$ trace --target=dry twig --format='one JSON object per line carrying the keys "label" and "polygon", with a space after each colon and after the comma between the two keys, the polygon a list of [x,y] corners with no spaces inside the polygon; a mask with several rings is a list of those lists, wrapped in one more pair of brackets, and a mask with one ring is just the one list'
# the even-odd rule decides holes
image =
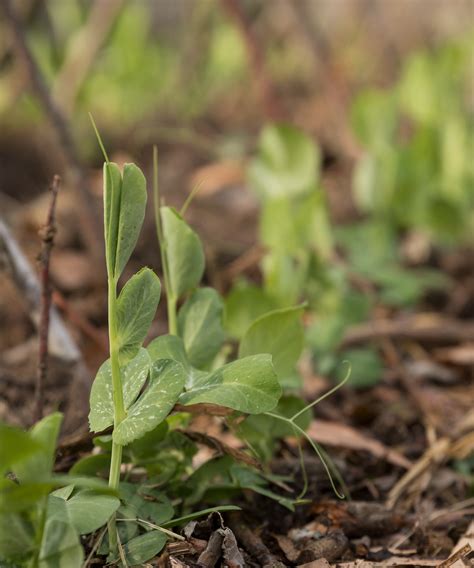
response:
{"label": "dry twig", "polygon": [[54,237],[56,232],[55,215],[56,202],[60,184],[60,180],[59,176],[55,175],[50,189],[51,193],[51,198],[46,223],[40,232],[42,240],[41,252],[39,256],[41,290],[40,311],[39,334],[39,353],[37,377],[35,392],[35,421],[39,420],[43,417],[44,395],[44,387],[47,376],[48,354],[48,343],[51,301],[51,290],[49,274],[51,252],[54,244]]}
{"label": "dry twig", "polygon": [[[0,218],[0,259],[10,274],[16,286],[25,299],[29,309],[29,314],[35,326],[39,326],[40,314],[41,287],[38,279],[30,264],[4,221]],[[52,307],[50,315],[49,338],[49,352],[64,361],[75,363],[79,361],[81,357],[80,352],[68,330],[64,325],[56,309]]]}

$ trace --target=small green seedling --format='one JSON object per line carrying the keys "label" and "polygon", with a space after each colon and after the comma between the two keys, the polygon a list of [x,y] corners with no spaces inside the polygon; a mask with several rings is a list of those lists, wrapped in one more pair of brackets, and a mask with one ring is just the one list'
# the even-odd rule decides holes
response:
{"label": "small green seedling", "polygon": [[[92,431],[97,433],[113,426],[109,483],[111,489],[119,490],[123,448],[136,441],[155,429],[168,417],[176,403],[187,405],[205,403],[223,406],[245,414],[258,414],[274,410],[282,392],[269,354],[252,352],[235,361],[216,367],[212,364],[223,344],[222,315],[222,301],[214,290],[207,288],[197,289],[204,270],[204,253],[199,238],[175,209],[160,206],[155,172],[155,210],[167,299],[170,333],[155,339],[144,349],[143,344],[158,305],[161,289],[158,277],[148,268],[143,268],[129,280],[117,295],[118,282],[134,248],[144,219],[147,196],[145,177],[136,165],[127,163],[121,172],[117,165],[110,162],[101,143],[106,160],[104,167],[104,221],[106,258],[108,282],[109,343],[110,357],[100,368],[91,390],[89,422]],[[114,556],[121,545],[117,535],[116,519],[112,516],[109,522],[110,553]],[[185,300],[178,313],[177,302]]]}
{"label": "small green seedling", "polygon": [[[100,433],[110,428],[112,433],[95,436],[94,443],[99,451],[78,460],[67,475],[51,474],[61,415],[57,413],[45,418],[26,433],[0,424],[0,474],[10,474],[0,482],[0,559],[34,568],[60,566],[78,568],[85,562],[80,536],[95,533],[87,562],[95,555],[108,555],[108,563],[140,566],[160,552],[169,538],[184,538],[169,530],[210,511],[238,509],[232,505],[222,505],[222,500],[246,488],[275,500],[292,511],[307,487],[296,500],[277,494],[268,487],[279,479],[254,467],[254,463],[231,454],[209,460],[194,472],[191,462],[197,447],[184,433],[190,415],[181,408],[202,403],[231,409],[228,423],[264,460],[269,458],[268,447],[259,445],[259,431],[272,441],[279,436],[293,435],[306,438],[331,474],[317,445],[306,435],[310,407],[292,395],[281,398],[282,388],[292,387],[304,339],[301,317],[304,305],[270,311],[254,320],[243,334],[235,361],[230,359],[223,324],[224,302],[214,289],[199,286],[204,272],[204,251],[198,236],[175,209],[161,205],[158,191],[156,149],[154,176],[155,215],[168,309],[169,333],[156,338],[143,347],[161,295],[160,280],[150,268],[142,268],[118,290],[119,281],[137,241],[145,213],[147,194],[145,178],[137,166],[127,163],[122,170],[108,160],[104,149],[104,228],[107,272],[110,358],[102,364],[91,388],[89,422],[91,431]],[[195,505],[202,500],[219,506],[195,512]],[[127,468],[127,479],[121,479],[122,464]],[[105,474],[109,479],[108,487],[98,476]],[[175,517],[175,508],[179,503],[181,516]]]}

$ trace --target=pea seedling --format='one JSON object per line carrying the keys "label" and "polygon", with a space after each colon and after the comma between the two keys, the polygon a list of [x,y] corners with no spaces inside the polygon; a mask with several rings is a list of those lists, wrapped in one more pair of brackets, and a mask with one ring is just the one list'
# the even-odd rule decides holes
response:
{"label": "pea seedling", "polygon": [[[135,247],[144,218],[147,198],[146,181],[140,169],[135,164],[125,164],[122,173],[117,165],[110,162],[100,141],[105,158],[104,171],[104,224],[108,290],[109,340],[110,357],[100,368],[91,389],[89,423],[92,431],[97,433],[113,426],[109,487],[119,490],[122,448],[139,439],[163,422],[178,402],[183,405],[202,403],[216,404],[247,414],[257,414],[274,410],[282,392],[269,354],[252,354],[217,368],[212,364],[223,343],[222,318],[222,303],[217,293],[209,288],[196,289],[204,272],[204,255],[200,239],[175,209],[161,206],[155,199],[155,210],[167,296],[170,334],[155,338],[145,350],[143,344],[158,305],[161,290],[160,281],[151,269],[143,268],[128,281],[117,296],[118,281]],[[111,516],[108,526],[110,549],[114,553],[118,543],[115,517]],[[186,297],[186,301],[176,314],[177,302]],[[155,197],[158,192],[155,166]]]}

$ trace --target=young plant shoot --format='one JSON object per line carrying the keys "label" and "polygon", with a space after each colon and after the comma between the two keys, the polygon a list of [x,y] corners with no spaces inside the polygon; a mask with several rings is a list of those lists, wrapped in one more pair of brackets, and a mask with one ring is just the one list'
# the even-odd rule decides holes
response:
{"label": "young plant shoot", "polygon": [[[200,239],[175,209],[160,206],[157,182],[156,151],[154,180],[155,210],[167,300],[170,334],[156,338],[144,349],[143,343],[155,314],[161,291],[159,279],[151,269],[143,268],[130,279],[117,295],[118,282],[136,244],[144,217],[147,198],[146,181],[140,169],[133,164],[126,164],[121,172],[117,165],[109,161],[101,143],[106,161],[104,165],[104,220],[108,291],[109,335],[110,358],[100,367],[91,391],[89,420],[91,430],[96,433],[113,426],[109,483],[112,489],[119,490],[123,448],[157,428],[171,412],[175,404],[188,405],[203,403],[221,405],[245,414],[259,414],[275,409],[282,391],[269,353],[254,353],[222,366],[214,365],[224,340],[222,321],[223,304],[218,294],[211,288],[197,288],[204,272],[204,254]],[[111,516],[108,526],[110,551],[113,557],[119,544],[115,517]],[[184,302],[178,313],[177,302]]]}

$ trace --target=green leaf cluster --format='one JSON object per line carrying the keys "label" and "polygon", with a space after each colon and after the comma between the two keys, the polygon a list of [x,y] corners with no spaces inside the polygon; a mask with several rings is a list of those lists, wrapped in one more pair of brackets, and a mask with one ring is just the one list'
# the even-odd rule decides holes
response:
{"label": "green leaf cluster", "polygon": [[62,419],[61,413],[54,413],[40,421],[28,432],[0,423],[0,466],[4,477],[0,484],[0,561],[37,566],[44,568],[56,566],[72,568],[82,566],[84,555],[79,535],[91,533],[104,524],[120,504],[119,499],[111,493],[100,480],[71,475],[67,476],[53,475],[53,469],[57,439]]}

